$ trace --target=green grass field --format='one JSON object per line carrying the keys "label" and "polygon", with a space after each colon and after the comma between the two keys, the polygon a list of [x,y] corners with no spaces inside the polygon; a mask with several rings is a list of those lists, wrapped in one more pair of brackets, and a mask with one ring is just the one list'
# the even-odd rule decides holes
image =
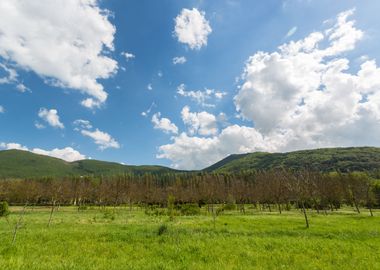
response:
{"label": "green grass field", "polygon": [[[50,212],[49,208],[38,207],[33,210],[29,207],[23,219],[22,226],[18,231],[16,242],[12,245],[12,234],[22,208],[12,207],[12,213],[8,223],[4,218],[0,219],[0,269],[4,270],[29,269],[150,269],[339,269],[380,269],[380,212],[375,212],[375,216],[371,218],[365,210],[359,215],[348,208],[339,212],[326,215],[309,213],[311,227],[306,230],[302,214],[295,210],[281,214],[275,213],[262,213],[251,209],[245,216],[235,211],[227,212],[217,218],[215,229],[212,217],[206,214],[199,216],[179,216],[170,221],[168,216],[148,216],[141,210],[135,209],[131,212],[126,208],[108,208],[106,211],[96,208],[78,212],[75,207],[62,207],[55,213],[50,227],[47,226]],[[165,223],[167,230],[159,234],[159,229]]]}

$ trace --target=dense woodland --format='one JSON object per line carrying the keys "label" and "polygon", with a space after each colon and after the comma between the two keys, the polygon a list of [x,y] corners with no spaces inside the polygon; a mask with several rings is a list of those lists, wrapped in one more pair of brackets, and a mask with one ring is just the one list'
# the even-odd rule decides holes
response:
{"label": "dense woodland", "polygon": [[336,210],[343,204],[350,205],[359,213],[362,206],[370,210],[375,207],[379,207],[380,199],[380,183],[365,173],[322,173],[303,170],[295,172],[283,170],[273,170],[264,172],[250,172],[239,174],[215,174],[199,173],[165,174],[156,175],[152,174],[138,175],[127,174],[114,176],[96,177],[87,176],[81,177],[22,179],[6,179],[0,180],[0,201],[6,201],[11,204],[44,205],[97,205],[101,206],[112,205],[154,205],[165,207],[169,197],[173,198],[175,204],[182,204],[189,203],[201,205],[226,204],[236,204],[243,212],[245,204],[253,204],[257,207],[263,207],[268,208],[272,211],[283,211],[291,206],[311,208],[317,211]]}

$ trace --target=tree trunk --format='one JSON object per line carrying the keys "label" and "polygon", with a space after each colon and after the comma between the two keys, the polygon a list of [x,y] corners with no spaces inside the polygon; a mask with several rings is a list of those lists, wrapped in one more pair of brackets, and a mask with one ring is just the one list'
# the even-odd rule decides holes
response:
{"label": "tree trunk", "polygon": [[370,212],[370,216],[373,217],[373,214],[372,209],[370,204],[368,207]]}
{"label": "tree trunk", "polygon": [[19,219],[16,224],[15,227],[14,231],[13,236],[12,244],[14,244],[16,240],[17,232],[21,225],[21,222],[25,213],[27,205],[27,203],[26,203],[23,208],[22,213],[20,215]]}
{"label": "tree trunk", "polygon": [[279,202],[278,205],[279,213],[282,214],[281,204]]}
{"label": "tree trunk", "polygon": [[309,223],[305,207],[304,202],[302,202],[302,208],[304,215],[306,226],[306,228],[309,228]]}
{"label": "tree trunk", "polygon": [[354,202],[354,205],[358,214],[360,214],[360,211],[357,203],[355,199],[353,202]]}
{"label": "tree trunk", "polygon": [[53,202],[50,214],[48,225],[49,228],[51,224],[51,223],[54,210],[55,206],[55,201],[53,201]]}

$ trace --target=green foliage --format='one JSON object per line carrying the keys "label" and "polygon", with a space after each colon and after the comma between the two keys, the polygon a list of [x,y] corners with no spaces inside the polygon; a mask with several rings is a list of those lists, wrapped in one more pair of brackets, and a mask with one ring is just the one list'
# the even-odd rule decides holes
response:
{"label": "green foliage", "polygon": [[380,148],[370,147],[351,147],[349,148],[330,148],[310,150],[305,150],[286,153],[267,153],[259,152],[248,154],[236,155],[232,155],[205,169],[207,172],[230,173],[236,173],[244,171],[263,170],[268,170],[276,168],[283,168],[293,170],[306,169],[324,172],[341,171],[341,172],[358,171],[375,171],[380,169]]}
{"label": "green foliage", "polygon": [[129,173],[134,174],[157,173],[162,173],[175,172],[175,170],[160,166],[130,166],[117,163],[93,160],[83,160],[72,162],[70,163],[60,159],[42,155],[35,154],[27,151],[15,150],[5,150],[0,152],[0,178],[26,178],[52,176],[52,177],[91,175],[113,175]]}
{"label": "green foliage", "polygon": [[7,217],[10,213],[9,206],[7,202],[6,201],[2,201],[1,203],[0,201],[0,217]]}
{"label": "green foliage", "polygon": [[116,215],[115,211],[107,209],[108,210],[103,210],[103,218],[109,220],[113,221],[114,219],[115,221]]}
{"label": "green foliage", "polygon": [[228,202],[223,206],[224,210],[230,211],[235,210],[236,210],[237,206],[236,207],[236,203],[232,202]]}
{"label": "green foliage", "polygon": [[189,204],[184,204],[180,205],[180,208],[179,208],[181,215],[186,216],[193,216],[200,215],[201,211],[200,207],[196,204],[192,204],[188,203]]}
{"label": "green foliage", "polygon": [[163,224],[159,226],[157,233],[157,235],[160,235],[158,236],[162,235],[168,231],[168,226],[165,224]]}
{"label": "green foliage", "polygon": [[[149,216],[167,216],[168,214],[168,210],[159,206],[155,205],[150,205],[145,208],[145,214]],[[174,213],[173,214],[174,216]]]}

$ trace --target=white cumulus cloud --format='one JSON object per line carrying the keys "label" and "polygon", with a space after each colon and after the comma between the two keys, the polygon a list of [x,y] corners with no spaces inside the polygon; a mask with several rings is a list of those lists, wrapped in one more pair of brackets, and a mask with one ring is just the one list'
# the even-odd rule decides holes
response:
{"label": "white cumulus cloud", "polygon": [[[97,79],[107,79],[117,71],[117,62],[107,56],[104,52],[113,50],[113,43],[115,28],[108,19],[109,12],[99,8],[97,1],[93,0],[46,0],[38,1],[4,0],[0,2],[0,57],[5,61],[14,63],[19,68],[32,71],[44,78],[49,83],[55,86],[74,89],[90,96],[99,103],[106,102],[107,94],[103,87]],[[88,101],[85,105],[91,105]]]}
{"label": "white cumulus cloud", "polygon": [[98,148],[102,150],[109,148],[116,148],[116,149],[120,148],[120,144],[109,134],[98,129],[97,129],[93,131],[87,130],[81,130],[81,134],[85,136],[87,136],[93,139],[95,144],[96,144],[100,147]]}
{"label": "white cumulus cloud", "polygon": [[283,44],[274,52],[257,52],[248,59],[242,76],[243,82],[234,100],[236,108],[242,118],[252,123],[253,127],[234,125],[226,127],[218,134],[212,137],[188,136],[185,132],[173,138],[171,143],[160,147],[158,157],[170,159],[177,168],[202,168],[208,166],[230,154],[257,151],[288,151],[309,148],[340,146],[380,145],[380,70],[375,60],[365,59],[357,71],[350,69],[350,60],[345,56],[355,48],[364,35],[363,31],[356,28],[355,23],[350,17],[354,14],[354,9],[339,13],[334,25],[329,29],[311,33],[303,39]]}
{"label": "white cumulus cloud", "polygon": [[172,123],[170,119],[161,117],[161,113],[159,112],[153,115],[151,120],[154,125],[154,128],[157,129],[161,130],[166,133],[172,133],[177,134],[178,132],[178,127],[173,123]]}
{"label": "white cumulus cloud", "polygon": [[177,38],[179,42],[186,44],[192,49],[198,50],[202,47],[207,45],[208,36],[212,31],[211,27],[205,17],[205,12],[199,10],[195,8],[191,9],[182,9],[181,13],[175,18],[175,28],[174,33]]}
{"label": "white cumulus cloud", "polygon": [[55,148],[51,150],[46,150],[38,148],[28,149],[29,148],[18,143],[6,143],[2,142],[1,144],[0,142],[0,149],[11,150],[9,149],[14,149],[28,151],[37,154],[49,156],[65,160],[65,161],[72,162],[77,160],[81,160],[86,159],[86,156],[81,154],[81,153],[74,149],[70,147],[66,147],[61,149],[57,148]]}
{"label": "white cumulus cloud", "polygon": [[214,115],[209,113],[205,111],[199,112],[191,112],[189,107],[185,106],[182,110],[181,112],[181,116],[183,121],[188,128],[190,134],[192,135],[196,134],[208,136],[206,135],[215,135],[218,131],[217,123],[217,119]]}
{"label": "white cumulus cloud", "polygon": [[63,129],[64,127],[63,123],[60,122],[60,117],[59,119],[58,111],[55,109],[51,109],[49,110],[45,108],[40,108],[38,115],[39,117],[45,121],[51,126],[55,128],[58,128]]}
{"label": "white cumulus cloud", "polygon": [[179,64],[183,64],[186,63],[187,60],[186,57],[182,56],[180,57],[175,57],[172,59],[172,63],[175,65]]}
{"label": "white cumulus cloud", "polygon": [[208,100],[212,99],[217,100],[219,100],[223,98],[226,94],[226,92],[219,91],[214,89],[210,89],[206,88],[206,89],[202,91],[200,90],[186,90],[186,88],[185,84],[180,84],[177,88],[177,94],[184,97],[188,97],[199,104],[199,105],[207,107],[213,107],[216,105],[214,104],[208,103]]}
{"label": "white cumulus cloud", "polygon": [[135,57],[135,55],[131,53],[127,52],[122,52],[121,55],[125,57],[128,62],[130,59],[134,59]]}
{"label": "white cumulus cloud", "polygon": [[93,126],[90,121],[82,119],[78,119],[73,122],[74,127],[75,126],[74,130],[79,132],[84,136],[89,137],[94,140],[94,143],[98,145],[100,150],[104,150],[108,148],[116,148],[116,149],[120,148],[120,144],[109,134],[106,132],[101,131],[97,128],[93,131]]}
{"label": "white cumulus cloud", "polygon": [[4,107],[1,105],[0,106],[0,113],[4,113],[5,111]]}

